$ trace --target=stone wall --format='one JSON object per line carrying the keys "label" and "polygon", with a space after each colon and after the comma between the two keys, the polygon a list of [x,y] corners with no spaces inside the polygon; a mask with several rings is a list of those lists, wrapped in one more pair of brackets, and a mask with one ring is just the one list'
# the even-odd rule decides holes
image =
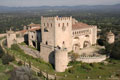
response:
{"label": "stone wall", "polygon": [[[87,63],[96,63],[101,62],[107,59],[107,56],[106,55],[102,55],[100,56],[91,56],[93,57],[89,56],[81,56],[77,59],[75,60],[77,61],[81,61]],[[71,61],[71,58],[69,56],[69,61]]]}
{"label": "stone wall", "polygon": [[68,61],[68,53],[66,49],[56,49],[55,52],[55,70],[58,72],[63,72],[67,69]]}
{"label": "stone wall", "polygon": [[6,32],[5,34],[0,34],[0,37],[5,37],[6,36]]}
{"label": "stone wall", "polygon": [[25,41],[24,38],[25,37],[19,37],[17,38],[16,39],[17,43],[21,43]]}

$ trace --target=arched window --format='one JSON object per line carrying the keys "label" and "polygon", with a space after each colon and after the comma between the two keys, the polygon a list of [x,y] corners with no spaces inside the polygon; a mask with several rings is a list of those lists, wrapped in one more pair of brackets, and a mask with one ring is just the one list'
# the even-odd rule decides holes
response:
{"label": "arched window", "polygon": [[76,32],[75,33],[76,35]]}
{"label": "arched window", "polygon": [[74,31],[73,34],[74,36]]}
{"label": "arched window", "polygon": [[64,44],[65,44],[64,40],[63,43]]}
{"label": "arched window", "polygon": [[89,35],[85,35],[85,37],[89,37]]}
{"label": "arched window", "polygon": [[64,22],[63,25],[64,27]]}
{"label": "arched window", "polygon": [[67,26],[69,26],[69,23],[67,23]]}
{"label": "arched window", "polygon": [[47,23],[47,27],[49,27],[49,23]]}
{"label": "arched window", "polygon": [[46,40],[46,45],[48,45],[48,42]]}
{"label": "arched window", "polygon": [[58,27],[60,27],[60,23],[59,22]]}
{"label": "arched window", "polygon": [[52,28],[52,24],[51,22],[51,26]]}

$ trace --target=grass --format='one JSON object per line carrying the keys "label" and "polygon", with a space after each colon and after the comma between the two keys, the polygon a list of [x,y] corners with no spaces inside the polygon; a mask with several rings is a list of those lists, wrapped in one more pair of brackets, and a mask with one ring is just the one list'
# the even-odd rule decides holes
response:
{"label": "grass", "polygon": [[20,45],[25,45],[29,47],[27,48],[30,48],[34,50],[38,50],[36,48],[29,46],[24,42],[20,43]]}
{"label": "grass", "polygon": [[11,65],[4,65],[2,64],[2,60],[0,58],[0,80],[8,80],[9,76],[10,78],[10,74],[7,73],[13,69],[13,66]]}
{"label": "grass", "polygon": [[[108,77],[109,79],[111,75],[114,75],[118,73],[119,70],[120,72],[120,60],[116,60],[112,59],[107,60],[108,62],[109,63],[105,65],[104,63],[98,63],[90,64],[78,62],[71,63],[68,65],[72,66],[73,66],[73,67],[69,69],[62,73],[59,73],[55,72],[51,65],[48,63],[47,63],[40,59],[34,58],[24,53],[25,52],[16,45],[13,45],[11,49],[7,49],[8,51],[9,52],[16,56],[17,57],[21,58],[23,60],[28,62],[28,61],[32,62],[33,65],[41,70],[45,71],[43,70],[45,70],[50,74],[57,74],[57,75],[62,77],[62,79],[60,80],[75,80],[77,79],[76,76],[79,76],[79,79],[77,80],[87,79],[88,75],[91,79],[98,79],[98,76],[101,76],[101,80],[108,80]],[[66,75],[67,75],[67,77],[63,77]]]}
{"label": "grass", "polygon": [[109,59],[109,63],[105,65],[104,63],[92,63],[94,64],[80,63],[76,62],[76,63],[77,64],[73,63],[73,67],[67,70],[66,73],[66,74],[70,76],[64,79],[67,80],[74,80],[77,75],[79,76],[80,80],[83,79],[87,79],[88,75],[91,79],[98,79],[98,76],[101,76],[101,80],[108,80],[108,77],[109,79],[111,75],[115,75],[119,73],[120,75],[120,72],[117,71],[120,71],[120,60],[117,60]]}
{"label": "grass", "polygon": [[50,71],[50,73],[55,71],[53,69],[51,65],[51,64],[44,62],[42,59],[38,58],[33,58],[33,57],[26,54],[24,52],[22,49],[20,49],[18,45],[13,45],[11,49],[7,49],[8,51],[9,52],[13,55],[27,62],[29,62],[30,61],[33,65],[41,70],[45,70],[49,73]]}

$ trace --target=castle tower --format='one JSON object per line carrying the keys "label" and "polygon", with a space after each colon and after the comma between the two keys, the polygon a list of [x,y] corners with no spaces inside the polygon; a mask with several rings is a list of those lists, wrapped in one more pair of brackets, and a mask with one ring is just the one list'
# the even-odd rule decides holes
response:
{"label": "castle tower", "polygon": [[106,37],[106,41],[110,44],[114,43],[115,39],[115,35],[110,31],[111,32],[108,32]]}
{"label": "castle tower", "polygon": [[7,47],[10,48],[11,48],[11,45],[15,43],[16,43],[16,34],[14,33],[15,32],[10,29],[10,31],[7,31]]}
{"label": "castle tower", "polygon": [[56,49],[55,52],[55,70],[58,72],[64,72],[65,70],[66,68],[67,70],[68,60],[68,51],[65,49]]}
{"label": "castle tower", "polygon": [[55,53],[54,50],[55,52],[54,48],[56,47],[65,48],[69,51],[73,50],[72,49],[72,45],[71,47],[72,43],[72,17],[61,17],[55,16],[57,17],[41,17],[41,25],[42,37],[41,50],[40,55],[43,59],[44,60],[47,62],[49,62],[53,64],[54,64],[54,61],[56,61],[52,59],[55,59],[54,54]]}

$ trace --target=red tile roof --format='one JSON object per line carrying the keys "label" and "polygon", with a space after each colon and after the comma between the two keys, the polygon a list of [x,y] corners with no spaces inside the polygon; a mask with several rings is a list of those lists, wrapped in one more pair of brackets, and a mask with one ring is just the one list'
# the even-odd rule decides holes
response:
{"label": "red tile roof", "polygon": [[40,27],[36,27],[36,28],[31,29],[28,31],[34,31],[42,29]]}
{"label": "red tile roof", "polygon": [[40,28],[40,24],[36,24],[32,23],[27,26],[28,27],[35,27],[39,26]]}
{"label": "red tile roof", "polygon": [[72,25],[72,30],[80,29],[85,28],[94,27],[87,24],[80,22],[77,23]]}
{"label": "red tile roof", "polygon": [[34,31],[42,29],[40,27],[36,27],[38,28],[34,28],[29,30],[23,30],[16,32],[19,33],[24,33],[28,31]]}

